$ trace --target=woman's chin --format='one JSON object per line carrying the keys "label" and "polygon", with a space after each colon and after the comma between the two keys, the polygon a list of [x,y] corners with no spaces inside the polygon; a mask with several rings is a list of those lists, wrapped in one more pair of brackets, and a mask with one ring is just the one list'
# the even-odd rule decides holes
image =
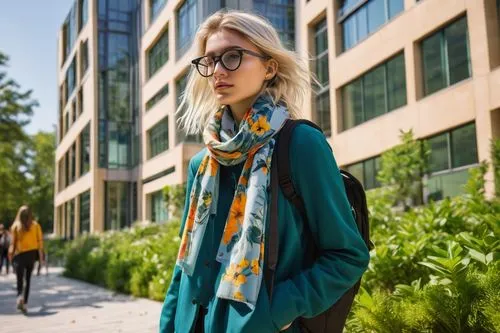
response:
{"label": "woman's chin", "polygon": [[228,95],[224,94],[218,94],[217,93],[216,98],[219,104],[224,105],[229,105],[233,103],[234,103],[234,98],[232,98]]}

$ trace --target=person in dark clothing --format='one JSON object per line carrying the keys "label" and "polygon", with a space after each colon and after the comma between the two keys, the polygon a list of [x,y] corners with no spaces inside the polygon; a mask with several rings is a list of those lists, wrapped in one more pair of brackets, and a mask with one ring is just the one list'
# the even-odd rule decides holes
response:
{"label": "person in dark clothing", "polygon": [[5,230],[4,225],[0,223],[0,274],[1,274],[4,262],[5,262],[6,266],[6,274],[8,275],[9,273],[10,263],[8,259],[8,251],[10,244],[10,236],[8,230]]}

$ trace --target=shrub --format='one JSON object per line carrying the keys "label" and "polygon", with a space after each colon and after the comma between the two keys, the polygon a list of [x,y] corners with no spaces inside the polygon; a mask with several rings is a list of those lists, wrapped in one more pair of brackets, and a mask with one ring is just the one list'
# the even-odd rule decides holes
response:
{"label": "shrub", "polygon": [[66,253],[65,276],[79,279],[106,287],[117,291],[131,294],[140,297],[147,297],[157,300],[162,300],[166,294],[175,262],[180,240],[178,236],[180,224],[178,220],[162,225],[153,224],[147,225],[136,224],[131,228],[120,231],[111,231],[98,235],[87,235],[70,242]]}
{"label": "shrub", "polygon": [[376,247],[371,253],[372,259],[362,282],[362,287],[349,318],[347,332],[493,332],[500,327],[500,316],[497,311],[500,304],[500,263],[498,259],[500,251],[499,223],[500,219],[500,200],[486,201],[484,194],[484,176],[489,166],[484,163],[470,171],[469,181],[465,186],[465,195],[436,202],[423,207],[413,208],[406,212],[391,212],[390,196],[369,193],[368,198],[372,224],[372,237]]}

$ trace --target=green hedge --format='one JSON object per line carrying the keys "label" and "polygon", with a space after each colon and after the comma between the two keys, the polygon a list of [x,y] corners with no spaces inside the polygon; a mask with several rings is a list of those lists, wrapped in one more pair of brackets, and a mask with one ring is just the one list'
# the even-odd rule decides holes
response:
{"label": "green hedge", "polygon": [[121,292],[141,297],[148,297],[155,300],[163,300],[171,279],[172,270],[174,266],[180,240],[178,236],[180,221],[173,221],[167,224],[159,225],[154,224],[146,226],[136,225],[131,228],[119,232],[111,231],[98,235],[85,235],[73,241],[68,245],[65,257],[65,267],[64,276],[79,279]]}

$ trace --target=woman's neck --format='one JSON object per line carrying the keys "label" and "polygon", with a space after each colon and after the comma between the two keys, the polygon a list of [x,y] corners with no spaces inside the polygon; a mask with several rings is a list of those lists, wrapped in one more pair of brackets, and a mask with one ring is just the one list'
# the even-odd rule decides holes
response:
{"label": "woman's neck", "polygon": [[254,103],[257,99],[261,92],[259,92],[259,93],[253,96],[247,98],[236,103],[229,105],[233,118],[235,122],[238,127],[241,122],[246,114],[248,110]]}

